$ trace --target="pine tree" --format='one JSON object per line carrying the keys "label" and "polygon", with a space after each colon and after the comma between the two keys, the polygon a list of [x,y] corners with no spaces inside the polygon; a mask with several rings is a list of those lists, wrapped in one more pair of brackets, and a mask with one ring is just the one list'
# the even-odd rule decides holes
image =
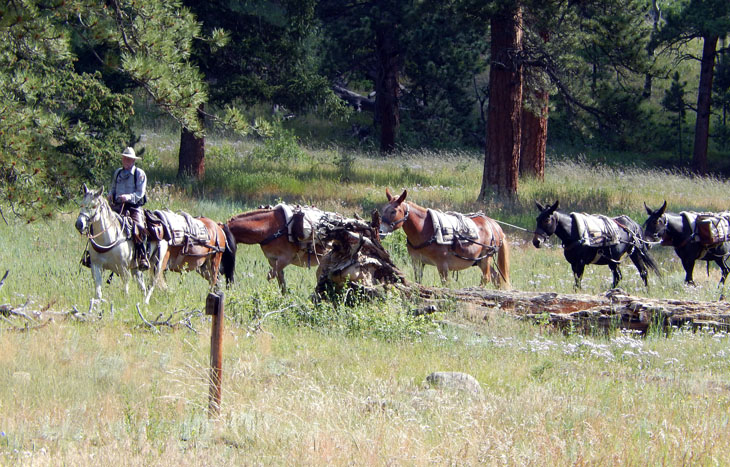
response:
{"label": "pine tree", "polygon": [[670,88],[665,91],[665,94],[661,102],[662,107],[671,113],[676,114],[673,119],[677,129],[678,152],[680,159],[680,164],[682,161],[682,156],[683,152],[682,145],[682,126],[686,116],[687,105],[685,101],[685,89],[687,82],[680,82],[680,77],[679,72],[675,72],[673,76]]}
{"label": "pine tree", "polygon": [[705,175],[708,171],[708,149],[710,130],[711,98],[719,38],[727,36],[730,32],[730,4],[725,0],[691,0],[687,3],[680,3],[678,9],[668,11],[666,17],[666,24],[660,29],[659,40],[666,44],[682,44],[694,39],[700,39],[702,43],[702,54],[700,60],[700,76],[698,89],[696,110],[697,114],[695,128],[692,168],[697,173]]}
{"label": "pine tree", "polygon": [[334,84],[345,86],[352,85],[375,89],[374,124],[380,131],[380,148],[383,153],[391,152],[402,139],[401,124],[406,121],[412,136],[411,142],[432,144],[460,142],[465,138],[472,138],[476,130],[473,109],[475,100],[468,91],[475,75],[483,69],[484,64],[480,56],[486,49],[482,26],[463,13],[462,0],[360,1],[321,0],[317,10],[323,32],[323,71]]}
{"label": "pine tree", "polygon": [[[208,98],[199,70],[188,61],[193,37],[200,36],[200,30],[193,16],[176,1],[146,0],[112,0],[105,2],[86,0],[68,0],[61,2],[41,0],[27,0],[20,2],[5,2],[0,6],[0,117],[0,203],[19,215],[32,219],[51,214],[57,204],[75,196],[83,179],[102,184],[108,180],[112,164],[118,163],[118,153],[134,139],[130,119],[133,113],[130,89],[139,87],[162,109],[179,121],[181,125],[199,132],[200,126],[196,117],[197,108]],[[124,85],[112,86],[104,78],[103,73],[112,70]],[[85,52],[85,62],[75,63],[81,52]]]}
{"label": "pine tree", "polygon": [[[336,112],[336,101],[327,81],[317,73],[316,63],[308,56],[315,31],[314,12],[315,0],[286,0],[282,1],[260,0],[245,2],[230,0],[202,1],[197,0],[184,0],[185,4],[194,12],[206,37],[225,30],[229,40],[225,47],[211,49],[207,40],[194,42],[192,59],[199,67],[208,82],[211,106],[225,106],[236,102],[245,105],[265,104],[285,107],[288,111],[299,112],[318,106],[327,111]],[[182,127],[178,175],[200,178],[204,175],[205,144],[204,134]],[[199,121],[203,121],[206,113],[202,107],[198,111]]]}

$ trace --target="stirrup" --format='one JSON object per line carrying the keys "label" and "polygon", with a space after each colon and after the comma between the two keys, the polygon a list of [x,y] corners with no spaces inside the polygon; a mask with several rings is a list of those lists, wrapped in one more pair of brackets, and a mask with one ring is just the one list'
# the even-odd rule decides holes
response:
{"label": "stirrup", "polygon": [[144,241],[143,242],[135,244],[135,249],[137,265],[137,269],[140,271],[145,271],[150,268],[150,264],[148,259]]}
{"label": "stirrup", "polygon": [[137,269],[141,271],[145,271],[149,269],[150,265],[148,259],[143,255],[139,255],[141,256],[137,258]]}

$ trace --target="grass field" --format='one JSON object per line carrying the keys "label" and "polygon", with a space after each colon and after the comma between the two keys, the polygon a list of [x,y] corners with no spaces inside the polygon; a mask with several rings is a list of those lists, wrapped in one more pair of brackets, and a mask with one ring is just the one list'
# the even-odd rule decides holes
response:
{"label": "grass field", "polygon": [[[85,243],[73,227],[78,209],[72,205],[52,220],[27,224],[13,218],[0,225],[0,272],[11,271],[0,291],[0,303],[30,312],[44,309],[54,322],[35,330],[17,330],[23,319],[0,317],[0,465],[225,465],[400,464],[579,465],[651,464],[727,465],[730,454],[730,340],[725,332],[674,330],[668,337],[656,332],[644,337],[617,332],[607,336],[565,335],[499,315],[484,316],[455,303],[450,311],[423,318],[410,313],[417,305],[394,295],[384,301],[352,307],[313,304],[309,298],[315,283],[314,270],[287,268],[288,296],[264,278],[268,268],[259,247],[239,245],[236,285],[225,292],[224,392],[220,418],[207,419],[207,376],[210,323],[201,315],[208,284],[195,273],[168,275],[169,291],[157,293],[142,311],[147,318],[192,315],[189,327],[149,329],[136,313],[142,296],[133,283],[126,297],[117,279],[104,288],[105,301],[84,322],[66,317],[73,308],[86,312],[93,290],[89,271],[77,265]],[[631,167],[607,167],[551,156],[544,184],[522,179],[518,198],[476,203],[482,168],[478,153],[406,153],[390,159],[331,148],[307,151],[295,160],[260,157],[260,143],[209,140],[206,179],[198,183],[174,184],[176,137],[150,133],[142,140],[149,150],[142,164],[152,179],[150,208],[167,207],[224,221],[236,213],[283,200],[366,217],[385,202],[384,189],[409,190],[409,198],[423,206],[464,211],[482,210],[496,219],[529,229],[534,228],[535,203],[559,200],[564,210],[627,214],[640,223],[646,218],[643,203],[656,208],[666,199],[671,209],[726,210],[729,183]],[[521,290],[572,292],[572,275],[556,239],[550,249],[535,250],[525,232],[505,226],[513,246],[512,286]],[[652,278],[646,291],[632,265],[624,264],[622,288],[634,295],[716,300],[718,267],[696,267],[697,288],[683,286],[683,272],[671,249],[653,249],[665,276]],[[423,382],[432,371],[463,371],[477,378],[482,395],[429,388]],[[611,287],[609,268],[594,266],[586,270],[583,292],[599,294]],[[409,278],[413,278],[402,234],[388,237],[386,245]],[[477,269],[455,276],[452,287],[477,286]],[[426,268],[425,283],[439,284],[434,268]]]}

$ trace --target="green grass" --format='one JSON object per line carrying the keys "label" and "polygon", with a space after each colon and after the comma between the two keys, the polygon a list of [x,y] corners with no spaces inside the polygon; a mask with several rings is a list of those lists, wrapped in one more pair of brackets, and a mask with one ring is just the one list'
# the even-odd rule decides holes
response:
{"label": "green grass", "polygon": [[[63,315],[74,307],[85,312],[93,293],[91,274],[78,264],[85,242],[73,227],[78,208],[71,206],[53,220],[26,224],[12,217],[0,225],[0,272],[11,271],[0,291],[0,302],[29,313],[43,309],[55,321],[40,329],[23,332],[0,320],[0,464],[140,465],[241,464],[506,464],[561,465],[584,464],[723,464],[730,455],[729,417],[730,339],[724,332],[674,330],[668,337],[655,333],[643,338],[617,332],[604,336],[562,335],[497,314],[486,315],[455,303],[446,311],[426,318],[412,315],[418,304],[392,294],[381,301],[349,307],[341,303],[314,305],[309,298],[315,284],[314,269],[286,268],[290,293],[282,298],[275,283],[265,280],[268,266],[258,246],[239,245],[236,285],[225,292],[224,393],[220,419],[207,420],[208,318],[196,314],[190,323],[197,330],[160,328],[157,334],[144,326],[135,309],[143,298],[133,283],[126,297],[117,278],[103,288],[102,318],[79,322]],[[491,217],[530,229],[534,228],[535,203],[559,200],[565,210],[629,215],[641,223],[645,218],[643,203],[657,208],[666,198],[671,209],[725,210],[727,181],[691,178],[669,172],[557,159],[549,161],[544,183],[522,179],[519,197],[476,202],[483,166],[478,154],[459,152],[411,153],[387,158],[335,148],[308,150],[305,158],[283,161],[252,156],[259,142],[211,139],[205,180],[175,185],[176,136],[148,133],[144,140],[149,150],[142,164],[153,180],[149,207],[178,209],[224,221],[234,214],[277,201],[315,203],[322,208],[366,217],[385,202],[384,188],[409,191],[409,199],[428,207],[466,211],[484,210]],[[551,248],[535,250],[528,233],[505,227],[512,245],[512,284],[519,290],[572,292],[573,277],[555,238]],[[647,292],[633,266],[626,262],[621,287],[633,295],[714,301],[719,273],[713,265],[707,278],[703,266],[696,268],[697,288],[684,287],[682,268],[670,248],[653,249],[665,277],[651,277]],[[169,275],[167,292],[157,291],[142,312],[148,318],[203,309],[208,284],[195,273]],[[481,397],[423,387],[424,378],[433,371],[464,371],[477,378],[484,392]],[[589,266],[583,281],[585,293],[599,294],[611,287],[608,267]],[[384,242],[398,266],[413,278],[401,231]],[[476,268],[453,277],[453,287],[475,286],[480,282]],[[434,268],[426,268],[426,285],[440,285]],[[24,324],[22,318],[9,318],[16,327]],[[342,164],[342,152],[353,160]]]}

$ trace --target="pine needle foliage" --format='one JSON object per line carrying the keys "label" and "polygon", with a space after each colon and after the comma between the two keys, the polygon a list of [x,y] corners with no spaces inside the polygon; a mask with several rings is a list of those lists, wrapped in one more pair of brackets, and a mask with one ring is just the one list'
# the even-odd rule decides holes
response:
{"label": "pine needle foliage", "polygon": [[[200,72],[189,61],[193,39],[202,37],[194,16],[177,1],[142,0],[138,1],[113,0],[102,2],[87,0],[23,0],[6,2],[0,6],[0,153],[0,208],[30,220],[51,215],[56,205],[75,196],[82,180],[103,184],[122,147],[136,142],[131,126],[133,88],[140,88],[163,110],[188,129],[200,131],[195,111],[207,98],[207,90]],[[225,35],[217,30],[206,39],[217,46],[225,44]],[[241,118],[231,111],[223,118],[231,125],[240,125]]]}

